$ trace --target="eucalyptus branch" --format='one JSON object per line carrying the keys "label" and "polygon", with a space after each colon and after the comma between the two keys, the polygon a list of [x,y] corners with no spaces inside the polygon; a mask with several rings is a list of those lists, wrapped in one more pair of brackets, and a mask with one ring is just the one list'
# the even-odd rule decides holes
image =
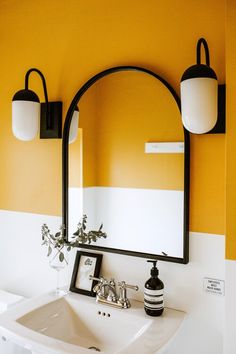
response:
{"label": "eucalyptus branch", "polygon": [[72,247],[77,247],[81,244],[82,244],[86,243],[91,244],[91,242],[95,242],[100,238],[106,238],[107,236],[107,234],[106,233],[102,231],[103,224],[102,223],[98,230],[92,230],[88,232],[86,232],[87,216],[85,215],[84,214],[81,222],[79,222],[76,232],[72,235],[73,240],[71,243]]}
{"label": "eucalyptus branch", "polygon": [[55,259],[58,255],[60,261],[68,263],[64,255],[63,250],[65,246],[68,252],[74,247],[78,247],[82,244],[86,243],[91,244],[91,242],[96,242],[100,238],[106,238],[107,234],[102,231],[103,225],[102,223],[98,230],[91,230],[86,233],[87,221],[87,216],[83,215],[82,219],[79,223],[76,232],[72,235],[73,240],[69,244],[64,237],[63,229],[64,228],[60,227],[60,231],[53,235],[46,224],[43,224],[41,232],[42,234],[42,245],[48,246],[47,258],[51,255],[53,249],[56,249],[57,251],[54,257]]}
{"label": "eucalyptus branch", "polygon": [[65,241],[62,230],[63,230],[61,226],[59,233],[58,231],[54,236],[51,232],[46,224],[43,224],[42,227],[42,241],[43,239],[42,245],[46,245],[48,248],[47,257],[49,257],[51,255],[53,247],[55,250],[56,248],[56,253],[53,259],[55,259],[58,254],[59,259],[61,262],[65,261],[68,265],[68,263],[64,255],[64,252],[62,251],[65,245]]}

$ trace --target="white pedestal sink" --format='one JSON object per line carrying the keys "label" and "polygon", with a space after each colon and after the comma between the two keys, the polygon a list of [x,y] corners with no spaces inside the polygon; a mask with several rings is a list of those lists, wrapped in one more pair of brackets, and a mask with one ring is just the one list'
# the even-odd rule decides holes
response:
{"label": "white pedestal sink", "polygon": [[61,354],[77,354],[99,352],[109,354],[148,354],[159,353],[176,332],[184,319],[186,313],[166,308],[162,316],[154,318],[146,315],[143,308],[143,303],[135,301],[131,301],[132,307],[129,309],[118,309],[96,303],[94,298],[72,293],[68,293],[65,297],[57,298],[53,297],[49,294],[43,295],[37,298],[33,298],[8,312],[0,316],[0,332],[2,336],[26,348],[30,349],[33,353],[44,354],[50,354],[54,353]]}

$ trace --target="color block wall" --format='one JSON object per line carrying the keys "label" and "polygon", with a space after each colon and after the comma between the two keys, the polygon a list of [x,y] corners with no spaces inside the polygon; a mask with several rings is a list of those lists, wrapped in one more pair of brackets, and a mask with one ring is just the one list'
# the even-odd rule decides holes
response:
{"label": "color block wall", "polygon": [[[182,0],[150,1],[125,0],[113,1],[79,0],[59,1],[1,0],[0,5],[0,153],[1,158],[0,181],[1,254],[0,261],[0,288],[30,296],[46,291],[52,287],[54,276],[49,270],[45,253],[40,244],[40,226],[44,221],[56,229],[60,223],[61,211],[61,141],[36,140],[29,143],[18,142],[11,133],[11,99],[14,93],[23,87],[25,72],[32,67],[38,67],[46,75],[50,100],[63,100],[64,117],[71,101],[78,89],[89,77],[106,68],[118,65],[134,65],[146,67],[162,75],[179,93],[179,81],[184,70],[195,62],[196,41],[203,36],[208,40],[212,67],[216,70],[220,83],[225,83],[225,0],[208,0],[190,1]],[[226,186],[225,169],[225,135],[191,136],[191,179],[190,202],[190,237],[190,263],[186,265],[159,263],[161,277],[165,284],[165,305],[187,311],[188,317],[182,331],[167,354],[222,354],[224,298],[203,293],[202,281],[205,276],[224,279],[225,190]],[[140,290],[149,275],[149,268],[143,259],[111,254],[105,254],[102,271],[104,276],[139,284]],[[227,206],[228,210],[227,227],[230,233],[227,243],[227,258],[236,259],[233,248],[235,244],[234,221],[235,179],[234,166],[235,144],[232,130],[227,155],[230,170],[227,179],[229,190]],[[29,86],[44,99],[40,80],[36,75],[32,75]],[[227,129],[234,129],[234,88],[230,96],[231,121]],[[227,68],[231,88],[233,88],[234,58]],[[234,11],[231,17],[231,36],[234,36]],[[230,11],[234,8],[233,0],[227,3]],[[233,44],[229,43],[231,49],[234,57]],[[141,299],[142,291],[136,295]],[[233,327],[229,318],[229,329]],[[232,310],[231,302],[228,310]]]}

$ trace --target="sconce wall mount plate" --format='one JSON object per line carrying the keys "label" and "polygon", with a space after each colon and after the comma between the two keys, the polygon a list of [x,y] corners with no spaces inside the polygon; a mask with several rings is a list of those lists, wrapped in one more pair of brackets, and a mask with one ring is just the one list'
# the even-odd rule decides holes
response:
{"label": "sconce wall mount plate", "polygon": [[51,117],[53,117],[50,128],[49,126],[48,128],[47,119],[47,104],[45,103],[41,103],[40,125],[40,139],[61,139],[62,137],[62,103],[63,102],[59,101],[57,102],[49,102],[48,105],[49,113]]}
{"label": "sconce wall mount plate", "polygon": [[217,121],[215,125],[207,134],[224,134],[226,131],[226,85],[224,84],[219,84],[218,87],[218,112]]}

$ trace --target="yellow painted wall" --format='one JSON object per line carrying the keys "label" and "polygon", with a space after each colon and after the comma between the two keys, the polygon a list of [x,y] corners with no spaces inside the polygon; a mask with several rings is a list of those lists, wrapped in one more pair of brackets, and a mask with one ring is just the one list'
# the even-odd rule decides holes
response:
{"label": "yellow painted wall", "polygon": [[236,62],[236,4],[234,0],[227,0],[227,15],[226,38],[226,59],[227,57],[226,66],[227,92],[227,129],[226,150],[227,154],[226,186],[226,196],[227,200],[226,207],[226,232],[227,236],[226,241],[226,258],[231,259],[236,259],[236,98],[236,84],[235,80]]}
{"label": "yellow painted wall", "polygon": [[[184,133],[179,109],[174,98],[163,84],[151,76],[140,72],[125,71],[113,74],[101,79],[88,90],[79,103],[80,116],[79,125],[83,130],[83,183],[84,187],[91,186],[137,188],[175,190],[184,190],[184,153],[162,154],[145,154],[145,142],[184,142]],[[74,154],[78,155],[78,149],[74,149],[70,155],[74,160]],[[70,172],[77,168],[78,162],[70,168]],[[79,178],[77,178],[75,186],[79,187]]]}
{"label": "yellow painted wall", "polygon": [[[61,146],[60,141],[35,141],[28,144],[15,140],[11,132],[11,99],[14,93],[23,86],[25,73],[29,67],[38,67],[45,74],[48,86],[49,96],[52,100],[63,100],[65,113],[73,96],[81,85],[92,75],[108,67],[119,65],[137,65],[146,67],[160,74],[178,91],[180,78],[184,70],[195,62],[195,50],[197,39],[202,36],[206,38],[210,47],[211,63],[216,72],[221,83],[225,81],[225,63],[224,50],[225,32],[224,26],[225,12],[225,1],[203,0],[196,1],[176,0],[168,0],[161,2],[154,0],[143,2],[135,0],[110,1],[106,0],[77,1],[40,0],[36,2],[28,0],[0,0],[0,146],[1,160],[0,183],[0,208],[5,209],[54,215],[61,215],[61,162],[60,158]],[[192,155],[191,160],[191,191],[190,230],[223,234],[225,230],[225,175],[225,136],[202,136],[191,138]],[[33,75],[29,86],[43,96],[40,80]]]}

